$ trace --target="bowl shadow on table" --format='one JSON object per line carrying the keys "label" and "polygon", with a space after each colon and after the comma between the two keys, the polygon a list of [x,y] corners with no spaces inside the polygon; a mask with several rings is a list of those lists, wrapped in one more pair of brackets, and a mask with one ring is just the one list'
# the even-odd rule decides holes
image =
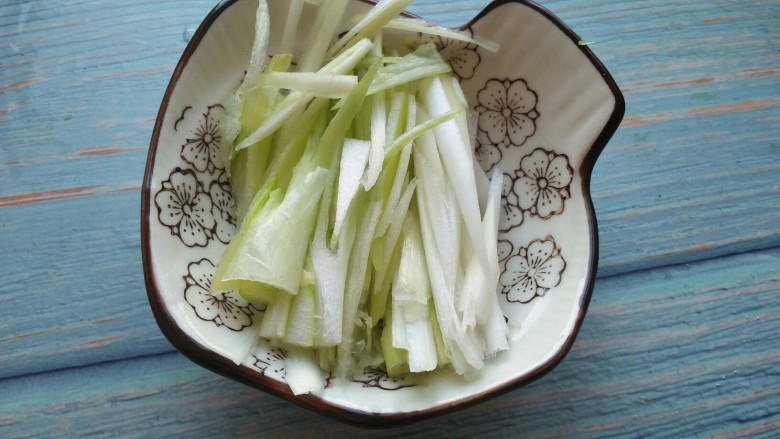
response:
{"label": "bowl shadow on table", "polygon": [[[577,348],[576,342],[568,357],[554,370],[532,383],[454,413],[442,414],[396,427],[383,425],[387,429],[374,429],[346,424],[290,403],[282,399],[209,373],[194,366],[188,367],[199,379],[208,383],[210,396],[202,399],[188,399],[187,409],[195,418],[208,419],[207,430],[223,433],[230,432],[232,437],[283,436],[294,434],[298,437],[343,437],[344,433],[363,437],[384,437],[400,435],[422,437],[504,437],[509,434],[525,437],[565,434],[579,432],[585,414],[601,410],[592,406],[591,400],[603,393],[597,387],[602,378],[595,370],[613,370],[619,368],[619,360],[591,360],[586,358],[587,353]],[[586,332],[599,332],[596,322],[588,328]]]}

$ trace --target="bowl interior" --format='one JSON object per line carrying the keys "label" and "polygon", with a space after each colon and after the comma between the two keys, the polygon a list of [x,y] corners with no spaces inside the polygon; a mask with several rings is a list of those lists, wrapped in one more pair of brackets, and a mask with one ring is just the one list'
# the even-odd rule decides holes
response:
{"label": "bowl interior", "polygon": [[[548,12],[527,1],[500,1],[492,4],[464,29],[502,44],[498,53],[436,37],[431,39],[441,48],[450,47],[450,63],[471,106],[478,114],[477,156],[485,171],[497,166],[505,175],[504,208],[499,246],[502,274],[498,292],[502,308],[513,332],[511,349],[486,362],[486,368],[469,381],[446,370],[432,374],[422,383],[390,379],[380,370],[367,370],[345,382],[332,380],[320,395],[293,396],[284,382],[285,353],[253,337],[262,312],[235,295],[208,296],[207,290],[220,256],[235,231],[235,220],[230,210],[230,190],[221,161],[215,152],[219,139],[221,102],[237,88],[248,63],[254,29],[255,0],[224,1],[208,16],[185,51],[165,95],[154,131],[143,192],[142,221],[144,264],[150,302],[160,327],[176,347],[200,365],[320,411],[357,423],[394,422],[449,410],[532,380],[555,366],[570,348],[587,307],[595,275],[597,252],[596,226],[587,185],[593,164],[622,117],[624,102],[611,77],[579,39]],[[285,1],[269,0],[273,24],[285,22]],[[369,5],[358,0],[351,2],[348,16],[365,10]],[[278,33],[271,32],[270,53],[279,47]]]}

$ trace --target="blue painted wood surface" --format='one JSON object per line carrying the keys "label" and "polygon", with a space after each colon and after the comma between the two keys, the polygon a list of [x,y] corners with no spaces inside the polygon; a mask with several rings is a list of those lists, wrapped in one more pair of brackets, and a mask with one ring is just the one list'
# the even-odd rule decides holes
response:
{"label": "blue painted wood surface", "polygon": [[[555,12],[590,44],[624,91],[627,103],[626,119],[598,161],[591,181],[600,231],[600,277],[581,335],[563,364],[537,383],[456,415],[428,421],[393,433],[430,437],[527,435],[531,437],[580,436],[739,437],[749,435],[780,436],[780,64],[780,3],[771,0],[735,1],[548,0],[540,3]],[[336,436],[356,431],[202,370],[175,353],[155,324],[146,301],[139,246],[139,190],[151,128],[164,88],[189,36],[213,5],[213,1],[132,2],[43,0],[34,2],[12,0],[0,6],[0,437],[102,436],[145,437],[172,436]],[[417,1],[411,11],[451,26],[464,23],[487,4],[487,0]]]}

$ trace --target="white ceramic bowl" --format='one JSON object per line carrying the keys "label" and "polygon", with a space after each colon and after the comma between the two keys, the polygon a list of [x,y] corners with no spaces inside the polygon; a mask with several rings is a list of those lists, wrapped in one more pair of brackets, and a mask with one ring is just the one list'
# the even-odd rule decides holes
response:
{"label": "white ceramic bowl", "polygon": [[[622,119],[625,105],[620,91],[604,67],[572,31],[545,9],[528,1],[495,1],[463,28],[501,44],[499,53],[490,53],[470,45],[435,39],[436,45],[461,44],[451,64],[471,105],[479,112],[478,158],[486,170],[498,165],[505,174],[504,215],[499,245],[502,270],[499,301],[516,334],[510,350],[486,362],[486,367],[471,381],[447,371],[437,372],[424,386],[391,379],[380,370],[367,370],[345,382],[331,381],[320,395],[293,396],[284,380],[285,353],[262,343],[246,353],[246,341],[252,338],[261,313],[236,295],[211,296],[207,293],[216,264],[235,230],[230,190],[216,147],[220,133],[218,104],[237,88],[249,60],[257,0],[226,0],[217,5],[200,26],[183,54],[165,94],[152,136],[142,196],[142,246],[148,296],[157,322],[172,344],[196,363],[224,375],[345,421],[365,425],[393,425],[464,407],[536,379],[556,366],[572,346],[590,299],[598,262],[596,222],[589,192],[590,174],[596,159]],[[284,0],[269,0],[273,23],[284,21]],[[349,6],[350,13],[364,11],[371,4],[355,0]],[[270,53],[279,45],[278,37],[271,35]],[[232,359],[247,358],[237,366]]]}

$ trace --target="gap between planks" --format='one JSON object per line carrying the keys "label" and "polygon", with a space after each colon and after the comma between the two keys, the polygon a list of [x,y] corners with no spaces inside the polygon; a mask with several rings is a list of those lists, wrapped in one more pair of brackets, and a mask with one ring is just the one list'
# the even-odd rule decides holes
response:
{"label": "gap between planks", "polygon": [[[780,245],[763,247],[711,257],[704,258],[694,261],[668,264],[611,274],[604,276],[597,276],[597,281],[604,281],[622,277],[628,277],[637,275],[647,272],[666,270],[670,270],[675,268],[703,264],[720,259],[732,258],[753,253],[768,253],[776,250],[780,250]],[[0,382],[27,378],[37,376],[74,370],[84,369],[100,365],[104,365],[166,356],[179,355],[179,351],[171,346],[170,350],[156,352],[140,355],[112,358],[94,363],[55,368],[0,378]]]}

